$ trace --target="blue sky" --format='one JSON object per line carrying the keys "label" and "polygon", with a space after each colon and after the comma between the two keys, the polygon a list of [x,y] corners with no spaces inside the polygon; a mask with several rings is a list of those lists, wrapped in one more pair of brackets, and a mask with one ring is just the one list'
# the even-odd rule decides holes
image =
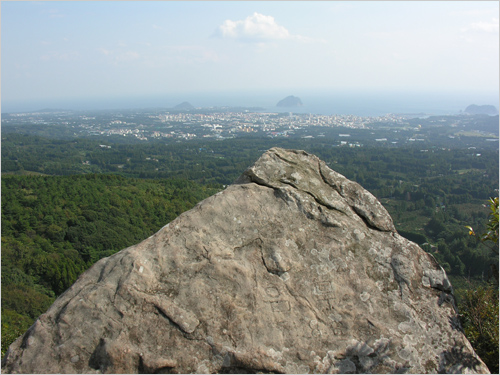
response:
{"label": "blue sky", "polygon": [[159,1],[19,2],[1,1],[1,86],[2,102],[44,99],[98,98],[202,92],[230,92],[260,90],[333,90],[433,92],[478,92],[499,93],[499,1],[428,1],[348,2],[336,1],[278,1],[262,2],[246,1],[194,2]]}

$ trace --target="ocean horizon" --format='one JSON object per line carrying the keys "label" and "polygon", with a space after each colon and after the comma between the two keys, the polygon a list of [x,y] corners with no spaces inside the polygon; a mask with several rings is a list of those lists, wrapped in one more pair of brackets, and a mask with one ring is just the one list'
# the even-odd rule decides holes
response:
{"label": "ocean horizon", "polygon": [[[71,99],[47,99],[19,101],[2,100],[2,113],[34,112],[45,109],[72,110],[78,111],[105,110],[122,110],[156,108],[168,110],[183,102],[188,102],[196,108],[231,107],[258,108],[264,112],[288,112],[333,115],[381,116],[387,114],[406,114],[449,115],[460,114],[469,105],[492,105],[499,109],[499,93],[467,93],[405,92],[368,92],[364,91],[336,92],[326,92],[306,90],[281,90],[280,92],[194,93],[178,93],[122,97],[110,97]],[[298,96],[301,100],[304,106],[288,108],[275,106],[279,101],[289,95]]]}

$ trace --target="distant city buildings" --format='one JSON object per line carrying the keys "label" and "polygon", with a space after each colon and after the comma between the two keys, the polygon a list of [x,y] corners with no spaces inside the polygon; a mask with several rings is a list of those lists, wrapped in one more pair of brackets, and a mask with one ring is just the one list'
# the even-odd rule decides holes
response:
{"label": "distant city buildings", "polygon": [[[334,135],[342,140],[337,144],[353,147],[361,147],[353,139],[358,137],[360,129],[370,131],[374,142],[396,144],[402,142],[416,142],[425,140],[421,133],[422,127],[419,123],[411,120],[415,116],[392,114],[374,117],[365,117],[354,115],[336,115],[300,114],[273,112],[252,112],[248,110],[237,110],[223,109],[219,112],[213,109],[198,109],[194,111],[167,111],[157,110],[153,112],[146,110],[129,111],[75,112],[69,111],[2,114],[2,125],[41,125],[69,132],[71,136],[89,136],[132,137],[141,141],[156,140],[184,140],[212,138],[217,140],[241,136],[292,137],[300,137],[306,139]],[[473,133],[464,130],[464,122],[470,121],[468,117],[461,119],[446,120],[442,119],[430,119],[429,123],[450,121],[450,126],[457,131],[448,135],[451,140],[463,134],[483,135],[484,131],[477,130]],[[411,134],[403,139],[398,135],[401,129],[411,130]],[[372,133],[376,130],[385,129],[395,135],[388,138],[387,133],[379,134]],[[499,141],[492,135],[488,140]],[[338,132],[333,129],[338,128]]]}

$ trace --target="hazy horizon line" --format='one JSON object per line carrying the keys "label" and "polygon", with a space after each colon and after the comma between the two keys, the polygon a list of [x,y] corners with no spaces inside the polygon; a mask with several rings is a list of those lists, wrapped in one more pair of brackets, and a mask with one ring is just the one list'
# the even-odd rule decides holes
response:
{"label": "hazy horizon line", "polygon": [[468,91],[460,92],[448,90],[439,91],[431,90],[386,90],[365,89],[361,90],[351,89],[334,90],[330,89],[298,89],[248,90],[231,90],[184,92],[178,92],[147,94],[62,98],[50,98],[1,100],[1,113],[11,113],[34,112],[44,109],[58,109],[78,111],[83,110],[122,110],[156,108],[170,109],[183,102],[188,102],[196,108],[224,107],[265,108],[273,108],[279,111],[288,111],[276,106],[277,102],[286,97],[291,95],[299,97],[303,103],[303,107],[290,108],[322,112],[338,110],[344,111],[353,110],[361,112],[384,112],[392,108],[397,109],[408,108],[412,111],[390,111],[386,113],[410,113],[419,108],[423,110],[418,112],[436,111],[441,112],[464,110],[466,106],[473,104],[480,105],[492,105],[499,109],[499,93],[490,91]]}

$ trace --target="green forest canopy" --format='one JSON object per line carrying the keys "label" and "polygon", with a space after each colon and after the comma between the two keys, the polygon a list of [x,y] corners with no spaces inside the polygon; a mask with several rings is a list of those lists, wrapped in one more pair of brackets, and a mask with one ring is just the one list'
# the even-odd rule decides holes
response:
{"label": "green forest canopy", "polygon": [[328,139],[312,142],[305,140],[249,138],[223,141],[196,142],[168,145],[157,143],[135,145],[111,144],[110,148],[101,146],[100,142],[87,140],[60,141],[18,134],[7,134],[2,142],[2,351],[36,319],[82,272],[99,259],[145,239],[180,214],[233,181],[267,149],[273,146],[302,149],[317,155],[335,170],[358,182],[380,199],[391,215],[399,232],[434,255],[451,276],[486,277],[490,262],[498,264],[498,256],[469,235],[465,225],[472,225],[479,234],[484,229],[488,211],[483,205],[489,197],[498,195],[498,150],[450,149],[426,146],[425,150],[417,148],[364,147],[360,148],[334,147]]}

